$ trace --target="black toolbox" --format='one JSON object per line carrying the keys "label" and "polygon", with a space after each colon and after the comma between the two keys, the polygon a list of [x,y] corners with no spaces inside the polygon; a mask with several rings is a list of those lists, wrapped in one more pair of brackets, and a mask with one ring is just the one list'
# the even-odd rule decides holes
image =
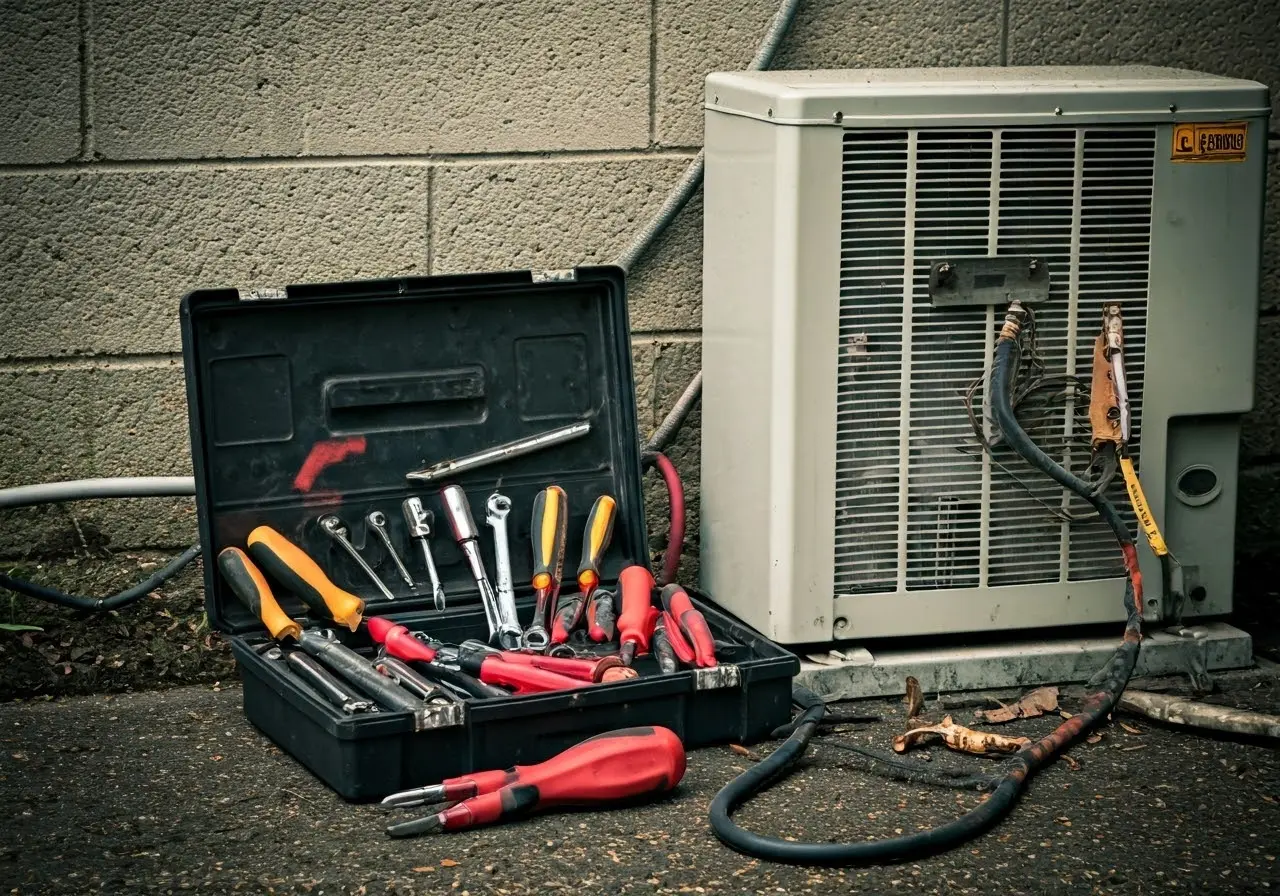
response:
{"label": "black toolbox", "polygon": [[[693,596],[721,645],[718,667],[661,675],[649,656],[636,660],[640,678],[545,694],[464,700],[428,711],[346,715],[259,652],[268,640],[261,623],[240,605],[218,573],[215,558],[225,546],[242,546],[253,527],[269,524],[309,553],[335,583],[366,600],[365,616],[383,615],[447,643],[488,636],[487,625],[469,569],[442,521],[439,488],[456,483],[467,491],[493,581],[493,532],[485,523],[484,502],[497,487],[513,500],[507,532],[522,624],[532,617],[530,519],[534,496],[551,483],[566,489],[569,511],[564,594],[572,592],[586,516],[597,495],[610,494],[619,502],[614,536],[601,568],[603,585],[610,588],[622,566],[648,562],[624,277],[617,267],[592,267],[560,272],[516,272],[192,292],[182,300],[181,319],[192,447],[209,621],[228,635],[243,678],[245,714],[252,723],[347,799],[370,799],[466,772],[540,761],[595,733],[632,725],[667,725],[689,746],[759,740],[787,719],[796,658]],[[407,472],[580,421],[591,424],[585,437],[426,485],[406,480]],[[438,522],[431,546],[448,599],[446,610],[435,611],[419,549],[410,541],[400,502],[420,496]],[[388,601],[316,523],[326,513],[343,519],[353,541],[395,596]],[[347,645],[371,656],[369,635],[309,617],[304,604],[276,587],[283,608],[307,627],[334,627]],[[370,510],[384,511],[392,540],[417,584],[410,590],[363,519]]]}

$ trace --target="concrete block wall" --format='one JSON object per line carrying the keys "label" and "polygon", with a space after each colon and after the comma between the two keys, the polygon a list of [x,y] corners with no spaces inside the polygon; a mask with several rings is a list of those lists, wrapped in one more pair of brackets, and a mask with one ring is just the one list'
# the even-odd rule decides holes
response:
{"label": "concrete block wall", "polygon": [[[492,0],[476,3],[246,0],[0,0],[0,465],[0,486],[76,477],[189,471],[176,310],[180,293],[199,286],[292,282],[610,261],[652,214],[701,144],[701,82],[707,71],[745,66],[773,16],[775,0]],[[1192,4],[1177,0],[807,0],[779,54],[778,68],[1137,62],[1177,65],[1254,78],[1280,87],[1280,5],[1270,0]],[[701,207],[697,200],[632,273],[631,313],[642,431],[651,431],[699,364]],[[87,544],[179,546],[195,537],[191,502],[171,501],[94,502],[0,514],[0,557],[56,552]],[[1280,545],[1271,507],[1280,497],[1280,195],[1280,154],[1273,150],[1258,410],[1250,419],[1243,457],[1248,484],[1240,548],[1247,553]],[[672,451],[691,489],[691,533],[697,532],[697,416]]]}

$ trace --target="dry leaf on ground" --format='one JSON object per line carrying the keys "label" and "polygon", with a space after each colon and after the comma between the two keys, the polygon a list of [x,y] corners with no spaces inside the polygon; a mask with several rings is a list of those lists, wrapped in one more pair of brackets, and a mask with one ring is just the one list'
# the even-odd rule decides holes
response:
{"label": "dry leaf on ground", "polygon": [[893,738],[894,752],[903,753],[933,734],[939,735],[947,746],[958,751],[979,755],[995,753],[1012,753],[1031,743],[1030,739],[1025,737],[1009,737],[989,732],[983,732],[956,725],[951,716],[946,716],[941,724],[913,729]]}
{"label": "dry leaf on ground", "polygon": [[906,689],[905,701],[907,708],[907,717],[913,719],[919,716],[923,709],[924,701],[922,690],[918,680],[912,676],[908,676],[905,681]]}
{"label": "dry leaf on ground", "polygon": [[1015,703],[1009,705],[1001,704],[999,708],[990,710],[980,710],[975,714],[978,720],[989,723],[1003,723],[1022,718],[1033,718],[1058,709],[1058,687],[1042,687],[1028,693]]}

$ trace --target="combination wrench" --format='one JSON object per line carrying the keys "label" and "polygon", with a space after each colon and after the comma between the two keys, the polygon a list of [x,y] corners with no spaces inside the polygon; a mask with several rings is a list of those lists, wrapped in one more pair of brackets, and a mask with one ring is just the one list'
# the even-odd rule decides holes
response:
{"label": "combination wrench", "polygon": [[449,485],[440,492],[443,506],[455,539],[466,559],[480,593],[481,600],[489,630],[489,639],[492,643],[502,626],[497,597],[488,579],[479,545],[479,532],[475,524],[466,493],[459,485]]}
{"label": "combination wrench", "polygon": [[381,510],[374,510],[367,514],[366,521],[368,528],[375,532],[378,536],[404,582],[411,588],[415,585],[414,580],[399,556],[390,537],[387,527],[387,517]]}
{"label": "combination wrench", "polygon": [[319,524],[322,530],[345,550],[359,566],[364,573],[373,581],[381,593],[389,600],[394,600],[394,594],[389,590],[376,573],[364,559],[349,539],[349,532],[338,517],[331,515],[326,515],[319,520]]}
{"label": "combination wrench", "polygon": [[504,650],[514,650],[520,647],[522,631],[516,610],[514,588],[506,520],[512,505],[509,497],[495,491],[486,501],[486,523],[493,529],[497,578],[497,598],[500,623],[497,635],[499,644]]}

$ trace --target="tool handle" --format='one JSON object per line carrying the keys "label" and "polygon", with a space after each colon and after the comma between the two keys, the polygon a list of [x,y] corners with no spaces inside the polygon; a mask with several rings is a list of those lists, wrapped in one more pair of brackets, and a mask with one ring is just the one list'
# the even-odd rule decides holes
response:
{"label": "tool handle", "polygon": [[512,770],[515,780],[495,791],[481,794],[438,813],[443,829],[454,830],[513,819],[543,809],[559,806],[585,806],[619,801],[671,791],[682,781],[686,765],[685,751],[678,737],[666,727],[622,729],[590,738],[546,761],[532,766],[517,766]]}
{"label": "tool handle", "polygon": [[623,666],[616,657],[606,656],[595,659],[564,657],[556,657],[540,654],[516,652],[504,652],[498,655],[504,662],[530,666],[552,672],[585,682],[599,682],[604,678],[604,674],[608,669]]}
{"label": "tool handle", "polygon": [[680,662],[690,665],[695,664],[696,654],[694,648],[688,641],[675,618],[668,612],[664,610],[662,614],[665,632],[670,646]]}
{"label": "tool handle", "polygon": [[315,612],[355,631],[359,626],[365,606],[362,599],[336,586],[309,555],[270,526],[259,526],[250,533],[247,540],[249,552],[260,567],[279,584],[296,595]]}
{"label": "tool handle", "polygon": [[663,607],[677,622],[687,636],[694,650],[696,664],[701,667],[716,666],[714,638],[702,614],[694,608],[688,595],[682,587],[673,583],[664,587],[661,596]]}
{"label": "tool handle", "polygon": [[679,670],[679,664],[666,630],[664,619],[665,614],[660,614],[655,624],[651,644],[651,652],[663,674],[673,674]]}
{"label": "tool handle", "polygon": [[562,575],[567,526],[567,496],[562,488],[552,485],[540,492],[535,499],[532,512],[531,535],[534,563],[532,585],[540,591],[556,592]]}
{"label": "tool handle", "polygon": [[411,661],[430,662],[435,659],[437,653],[435,649],[412,635],[407,628],[384,617],[369,617],[366,621],[366,626],[371,638],[378,643],[384,645],[388,654],[400,660]]}
{"label": "tool handle", "polygon": [[571,633],[577,626],[581,620],[586,603],[585,594],[576,594],[563,599],[553,621],[551,639],[551,643],[562,644],[568,641]]}
{"label": "tool handle", "polygon": [[600,582],[599,564],[611,541],[616,516],[617,506],[616,501],[608,495],[601,495],[594,502],[584,528],[582,557],[577,573],[577,580],[580,590],[586,598],[590,597]]}
{"label": "tool handle", "polygon": [[621,595],[621,613],[618,619],[619,640],[622,644],[635,643],[640,653],[647,652],[649,645],[649,610],[652,605],[652,594],[655,584],[652,574],[644,566],[632,565],[623,569],[619,576],[619,591]]}
{"label": "tool handle", "polygon": [[482,682],[472,675],[433,663],[423,663],[415,668],[427,678],[463,692],[469,696],[479,699],[501,698],[510,697],[510,693],[500,688]]}
{"label": "tool handle", "polygon": [[584,686],[584,682],[559,674],[530,666],[506,662],[497,655],[490,655],[483,657],[459,657],[459,664],[463,671],[476,676],[484,683],[511,688],[518,694],[525,694],[574,689]]}
{"label": "tool handle", "polygon": [[286,614],[279,605],[262,573],[243,551],[235,547],[228,547],[219,553],[217,563],[219,570],[238,599],[256,616],[263,622],[272,638],[279,639],[286,637],[297,639],[302,631],[300,625]]}
{"label": "tool handle", "polygon": [[599,643],[612,641],[616,633],[616,618],[615,593],[606,591],[597,591],[589,603],[587,610],[588,634],[592,641]]}

